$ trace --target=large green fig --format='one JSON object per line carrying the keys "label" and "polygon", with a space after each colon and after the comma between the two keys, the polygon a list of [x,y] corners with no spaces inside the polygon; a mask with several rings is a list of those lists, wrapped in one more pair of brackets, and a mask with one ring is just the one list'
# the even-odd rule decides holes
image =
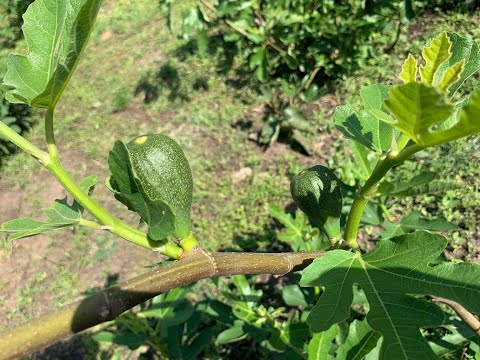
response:
{"label": "large green fig", "polygon": [[340,220],[342,209],[342,197],[341,193],[340,182],[331,169],[318,165],[303,171],[292,179],[290,186],[292,196],[297,206],[315,223],[324,230],[329,237],[340,237]]}
{"label": "large green fig", "polygon": [[138,137],[126,144],[118,140],[109,156],[109,166],[112,172],[110,185],[117,199],[139,214],[144,222],[148,224],[149,228],[148,234],[154,240],[161,240],[172,234],[177,238],[182,239],[190,235],[191,229],[190,213],[191,209],[193,183],[191,170],[188,162],[181,148],[173,139],[161,134],[152,134]]}

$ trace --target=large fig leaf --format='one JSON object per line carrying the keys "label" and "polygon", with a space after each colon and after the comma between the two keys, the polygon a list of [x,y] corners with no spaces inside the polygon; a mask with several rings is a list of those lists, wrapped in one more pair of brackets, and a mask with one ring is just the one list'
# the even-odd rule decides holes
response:
{"label": "large fig leaf", "polygon": [[462,304],[469,312],[480,313],[480,265],[472,263],[443,263],[433,267],[432,262],[441,254],[447,244],[447,240],[442,236],[425,232],[414,233],[380,241],[375,249],[363,256],[344,250],[335,250],[316,260],[304,271],[301,282],[302,286],[324,286],[324,291],[307,320],[312,331],[321,332],[350,317],[350,308],[353,298],[353,284],[359,284],[364,291],[370,306],[366,319],[371,328],[381,334],[383,339],[380,354],[380,359],[434,359],[435,356],[420,332],[420,328],[439,326],[445,322],[445,315],[438,306],[420,298],[419,295],[432,295],[448,298]]}
{"label": "large fig leaf", "polygon": [[136,212],[149,227],[148,234],[152,240],[163,240],[174,232],[175,226],[175,216],[168,204],[160,200],[151,200],[147,193],[143,188],[134,170],[128,149],[125,143],[121,141],[116,141],[113,148],[110,152],[108,160],[108,164],[112,174],[109,183],[110,189],[114,192],[115,198],[127,206],[129,210]]}
{"label": "large fig leaf", "polygon": [[24,15],[24,24],[22,28],[29,50],[27,55],[11,54],[8,60],[7,72],[4,78],[4,85],[13,88],[5,94],[8,101],[15,103],[24,103],[32,106],[45,108],[55,105],[67,84],[85,47],[102,0],[36,0],[29,7]]}

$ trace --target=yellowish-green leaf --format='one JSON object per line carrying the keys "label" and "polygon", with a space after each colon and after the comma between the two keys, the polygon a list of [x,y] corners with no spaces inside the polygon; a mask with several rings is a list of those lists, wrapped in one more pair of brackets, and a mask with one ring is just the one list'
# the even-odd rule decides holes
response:
{"label": "yellowish-green leaf", "polygon": [[448,92],[449,88],[460,79],[460,76],[464,69],[465,60],[462,60],[447,68],[442,77],[438,86],[439,89],[443,91]]}
{"label": "yellowish-green leaf", "polygon": [[452,45],[450,50],[452,54],[450,58],[441,65],[436,74],[434,84],[437,87],[443,75],[444,71],[458,62],[464,60],[465,64],[459,80],[452,85],[449,89],[449,96],[452,96],[466,80],[480,70],[480,48],[474,40],[470,38],[465,38],[453,33],[449,33],[448,35]]}
{"label": "yellowish-green leaf", "polygon": [[480,90],[477,90],[470,98],[468,104],[461,109],[459,113],[458,120],[452,127],[445,129],[436,133],[438,138],[442,140],[441,142],[436,142],[438,143],[450,141],[473,134],[480,132]]}
{"label": "yellowish-green leaf", "polygon": [[327,330],[316,334],[315,333],[308,346],[308,360],[321,360],[328,359],[330,350],[332,346],[333,341],[335,337],[339,331],[338,325],[334,324]]}
{"label": "yellowish-green leaf", "polygon": [[425,65],[420,67],[420,73],[422,82],[426,84],[431,85],[435,76],[435,74],[439,68],[441,64],[450,58],[451,54],[450,50],[451,46],[451,42],[446,32],[440,33],[440,35],[433,39],[430,45],[422,50],[422,56],[425,61]]}
{"label": "yellowish-green leaf", "polygon": [[409,54],[402,66],[402,70],[400,74],[399,75],[400,79],[402,79],[404,83],[415,82],[416,82],[417,74],[417,62],[415,58],[410,54]]}
{"label": "yellowish-green leaf", "polygon": [[391,115],[395,117],[396,123],[392,125],[418,144],[424,146],[429,146],[439,142],[438,133],[434,133],[432,129],[434,125],[447,119],[453,112],[454,106],[448,102],[444,95],[438,92],[435,88],[419,83],[410,83],[394,87],[390,92],[390,98],[383,103]]}

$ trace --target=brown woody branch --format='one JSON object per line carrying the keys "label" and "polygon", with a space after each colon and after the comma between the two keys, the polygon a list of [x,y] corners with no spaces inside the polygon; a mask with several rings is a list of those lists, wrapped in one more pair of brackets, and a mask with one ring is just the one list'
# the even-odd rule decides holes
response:
{"label": "brown woody branch", "polygon": [[480,340],[480,321],[475,315],[471,313],[460,304],[452,300],[440,297],[432,296],[431,299],[433,302],[440,303],[447,305],[453,310],[454,310],[457,315],[473,330]]}
{"label": "brown woody branch", "polygon": [[167,266],[153,270],[147,273],[103,290],[88,297],[63,307],[10,330],[0,333],[0,359],[14,359],[41,349],[49,345],[94,326],[114,319],[124,312],[141,303],[169,290],[203,279],[208,278],[238,274],[269,274],[281,276],[304,268],[316,258],[323,256],[325,252],[283,253],[231,253],[209,252],[199,248],[186,253],[181,259]]}

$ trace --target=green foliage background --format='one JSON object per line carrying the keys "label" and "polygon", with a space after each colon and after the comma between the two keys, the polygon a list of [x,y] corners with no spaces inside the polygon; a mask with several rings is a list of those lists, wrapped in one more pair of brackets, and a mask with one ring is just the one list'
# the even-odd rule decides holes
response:
{"label": "green foliage background", "polygon": [[[300,213],[287,215],[271,209],[268,205],[284,205],[288,197],[287,181],[310,161],[289,150],[269,162],[245,141],[238,143],[239,132],[232,132],[231,125],[243,111],[261,104],[258,90],[262,84],[252,78],[237,92],[225,86],[228,75],[242,76],[252,70],[260,81],[258,68],[266,65],[264,54],[260,60],[246,61],[259,53],[259,45],[249,39],[240,41],[237,49],[246,50],[234,56],[230,72],[220,72],[214,57],[197,57],[191,50],[192,43],[187,40],[176,40],[162,32],[162,45],[169,56],[169,66],[157,72],[155,67],[133,75],[127,71],[118,75],[111,74],[111,64],[102,64],[102,56],[116,54],[114,50],[104,48],[100,37],[109,31],[133,48],[141,41],[154,41],[147,31],[136,34],[135,41],[128,42],[137,30],[152,20],[153,8],[142,4],[149,16],[137,17],[125,2],[108,9],[109,20],[100,21],[93,40],[97,54],[93,53],[85,59],[86,66],[98,67],[98,74],[110,74],[106,79],[95,80],[99,93],[91,94],[90,87],[80,84],[94,77],[80,69],[79,80],[72,84],[71,94],[66,97],[64,111],[65,121],[58,130],[65,138],[64,148],[79,148],[94,137],[99,128],[108,124],[112,113],[120,111],[116,101],[107,94],[114,88],[118,97],[127,92],[125,98],[134,101],[134,87],[142,81],[152,87],[153,101],[141,105],[153,118],[150,123],[138,125],[141,129],[155,130],[161,126],[169,130],[186,122],[196,131],[210,132],[227,144],[213,158],[197,152],[202,143],[187,136],[179,136],[190,157],[195,171],[202,171],[206,176],[196,180],[196,228],[200,237],[211,240],[206,245],[212,249],[220,246],[251,250],[320,249],[328,245]],[[139,312],[130,313],[119,319],[114,326],[95,336],[95,342],[84,340],[96,353],[120,358],[126,353],[138,351],[146,340],[151,340],[157,345],[151,351],[165,352],[175,356],[182,352],[185,358],[199,355],[192,351],[196,346],[209,356],[228,357],[238,352],[249,352],[264,358],[298,357],[309,334],[305,326],[305,316],[317,295],[314,289],[300,289],[293,278],[291,284],[279,284],[256,277],[249,279],[239,277],[228,283],[201,283],[193,289],[202,295],[187,295],[179,290],[155,300]],[[465,155],[475,151],[478,140],[470,139],[465,142],[448,145],[429,151],[415,163],[410,163],[400,170],[400,177],[409,178],[426,170],[438,171],[440,177],[461,184],[463,188],[449,190],[446,195],[431,195],[399,200],[390,205],[394,216],[420,207],[421,215],[427,220],[439,214],[461,226],[456,231],[458,242],[451,242],[451,246],[468,246],[472,234],[477,234],[478,191],[467,193],[466,188],[478,188],[475,164]],[[345,48],[339,64],[328,54],[330,74],[316,78],[320,86],[327,78],[339,100],[357,93],[361,85],[383,79],[392,80],[407,49],[418,50],[429,33],[410,41],[408,34],[402,34],[392,53],[383,52],[395,37],[395,26],[383,32],[367,33],[358,47]],[[379,340],[362,320],[369,305],[362,290],[355,291],[351,319],[337,328],[333,328],[312,343],[319,344],[339,336],[347,347],[349,338],[356,336],[366,341]],[[336,166],[344,181],[351,184],[355,169],[347,164],[352,155],[346,148],[344,140],[336,140],[328,152],[314,152],[315,158]],[[436,33],[443,27],[449,30],[462,24],[478,38],[478,28],[468,25],[469,15],[448,13],[448,21],[437,27],[433,17],[423,17],[419,12],[415,23]],[[329,123],[330,109],[315,111],[307,122],[321,128],[321,133],[306,134],[308,142],[325,133],[334,137],[338,135]],[[229,176],[239,158],[245,159],[241,166],[253,168],[253,173],[244,186],[234,185]],[[289,89],[281,79],[290,73],[282,61],[265,67],[275,86],[279,84],[285,94]],[[3,174],[18,175],[17,165],[31,179],[35,172],[24,158],[11,159]],[[115,247],[107,248],[108,238],[98,242],[97,265],[112,257]],[[76,254],[82,248],[76,269],[80,271],[90,252],[78,241],[69,245]],[[74,288],[76,274],[66,274],[51,288]],[[88,160],[95,159],[99,147],[108,148],[111,138],[86,148]],[[81,115],[69,113],[68,107],[89,108],[88,123],[76,123]],[[138,129],[126,122],[119,125],[118,136],[138,135]],[[447,351],[454,357],[467,342],[462,339]],[[148,49],[143,48],[134,53],[132,65],[137,63]],[[374,214],[366,229],[373,232],[379,227]],[[428,329],[428,339],[439,340],[445,335]],[[307,71],[294,72],[293,83],[300,83]],[[173,107],[177,109],[172,118],[158,125]],[[165,312],[163,301],[171,305],[175,316]],[[216,55],[221,57],[229,48],[220,46]],[[197,80],[206,73],[208,78],[204,87]],[[347,14],[351,5],[346,2],[339,9]],[[220,26],[209,29],[209,35],[225,29]],[[223,99],[219,111],[214,108],[219,96]],[[477,77],[466,86],[472,88],[479,82]],[[82,131],[76,135],[70,130],[77,125]],[[361,53],[360,57],[347,55],[349,50]],[[308,106],[299,102],[303,111],[312,113]],[[448,335],[459,335],[452,330],[455,323],[453,319]],[[28,306],[18,310],[21,315],[28,314]],[[180,326],[174,318],[183,319],[187,326]],[[127,101],[120,101],[123,109],[130,109]],[[474,342],[468,350],[471,355],[476,351]],[[267,216],[269,211],[283,226]],[[304,66],[313,67],[307,56]],[[218,200],[218,193],[231,194]],[[452,2],[444,1],[440,5],[450,7]],[[476,256],[473,248],[466,256]],[[372,48],[370,40],[380,45]],[[208,210],[210,217],[200,216]],[[443,223],[441,229],[452,230]],[[121,347],[105,345],[113,342]],[[431,1],[427,6],[436,8]],[[353,76],[347,78],[345,70]],[[154,332],[158,327],[168,327]],[[132,59],[121,58],[127,63]]]}

